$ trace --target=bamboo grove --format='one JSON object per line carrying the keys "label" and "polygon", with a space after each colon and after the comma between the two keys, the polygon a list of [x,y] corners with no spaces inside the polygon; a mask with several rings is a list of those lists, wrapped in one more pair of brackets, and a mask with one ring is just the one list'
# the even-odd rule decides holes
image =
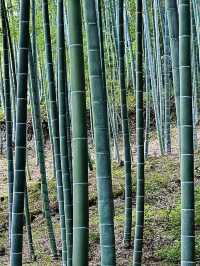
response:
{"label": "bamboo grove", "polygon": [[[198,182],[195,175],[195,163],[198,158],[198,139],[200,76],[200,4],[199,0],[74,0],[0,0],[1,31],[0,48],[0,117],[5,125],[5,141],[0,138],[0,168],[3,168],[3,156],[6,161],[6,183],[0,170],[0,211],[7,212],[0,220],[0,265],[19,266],[25,264],[25,248],[29,249],[29,262],[33,265],[61,265],[71,266],[100,265],[104,266],[125,265],[153,265],[146,260],[146,253],[149,249],[146,230],[150,213],[148,209],[149,199],[146,183],[150,174],[144,169],[153,161],[152,139],[156,140],[157,156],[162,160],[176,154],[178,162],[178,174],[180,198],[179,218],[180,227],[176,233],[179,238],[178,263],[184,266],[200,264],[200,255],[194,251],[198,248],[198,219],[194,213],[197,202],[196,189]],[[38,256],[40,247],[35,244],[33,214],[41,217],[46,230],[43,234],[46,250],[43,255]],[[90,264],[93,259],[91,254],[94,218],[90,218],[93,208],[98,214],[95,223],[98,233],[98,263]],[[39,193],[32,203],[31,182],[39,183]],[[1,262],[2,244],[7,247],[8,260]],[[128,252],[128,258],[119,260],[118,249]],[[3,243],[1,224],[5,227],[7,243]],[[122,173],[122,182],[115,178],[117,167]],[[120,233],[119,237],[117,213],[121,210]],[[50,257],[50,262],[40,262],[40,256]],[[28,139],[28,125],[32,130],[33,140]],[[47,124],[47,137],[44,132],[44,124]],[[6,197],[6,209],[2,208],[4,199]],[[117,206],[119,199],[122,204],[120,210]],[[37,211],[32,209],[32,205],[37,206]],[[116,192],[116,187],[121,187],[120,191]],[[56,186],[52,186],[52,179]]]}

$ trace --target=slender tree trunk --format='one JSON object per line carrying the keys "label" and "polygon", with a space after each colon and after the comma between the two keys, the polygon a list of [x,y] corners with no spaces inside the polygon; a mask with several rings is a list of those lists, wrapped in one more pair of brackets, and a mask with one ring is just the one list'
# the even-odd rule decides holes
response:
{"label": "slender tree trunk", "polygon": [[28,67],[28,58],[29,36],[29,32],[30,0],[20,0],[20,26],[19,37],[18,70],[17,99],[17,106],[16,129],[16,135],[15,158],[15,169],[14,188],[13,197],[12,220],[11,243],[11,251],[10,266],[22,266],[22,256],[23,234],[24,212],[24,192],[26,180],[26,132],[27,110],[27,89]]}
{"label": "slender tree trunk", "polygon": [[170,124],[170,96],[171,88],[170,88],[172,84],[171,85],[170,74],[170,52],[169,37],[168,22],[167,13],[166,11],[165,18],[165,31],[164,36],[165,34],[164,41],[164,74],[165,94],[165,125],[164,129],[165,149],[165,153],[169,154],[170,152],[171,154],[171,138],[170,134],[171,129]]}
{"label": "slender tree trunk", "polygon": [[179,0],[179,55],[180,77],[180,119],[181,145],[180,149],[181,153],[180,173],[181,177],[181,265],[184,266],[191,265],[195,265],[195,245],[194,202],[194,174],[193,133],[192,104],[192,94],[191,71],[191,49],[190,45],[191,41],[190,4],[191,0]]}
{"label": "slender tree trunk", "polygon": [[143,239],[144,217],[144,131],[143,108],[143,65],[142,61],[143,57],[143,47],[142,42],[143,31],[142,8],[142,0],[137,0],[136,3],[136,137],[137,159],[137,164],[136,173],[137,177],[136,206],[136,222],[135,229],[134,246],[134,250],[133,265],[142,265],[142,255]]}
{"label": "slender tree trunk", "polygon": [[12,119],[10,89],[10,81],[9,60],[9,51],[8,40],[6,24],[5,17],[5,8],[3,5],[2,0],[1,0],[0,5],[1,17],[2,21],[3,39],[3,47],[4,69],[4,85],[5,105],[6,127],[6,131],[7,153],[7,158],[8,164],[7,168],[8,180],[8,195],[9,223],[9,243],[11,239],[11,230],[12,214],[13,196],[13,192],[14,170],[13,159],[12,138]]}
{"label": "slender tree trunk", "polygon": [[67,254],[66,235],[65,218],[64,203],[63,186],[62,177],[61,164],[59,134],[59,126],[58,109],[56,99],[56,87],[55,83],[53,63],[52,52],[51,40],[50,27],[49,19],[48,0],[42,0],[43,10],[43,21],[44,25],[45,43],[45,48],[47,68],[47,72],[49,92],[49,96],[48,98],[50,110],[50,115],[52,130],[53,141],[55,156],[56,177],[57,185],[57,195],[59,207],[60,223],[61,228],[62,250],[62,264],[65,265],[67,264]]}
{"label": "slender tree trunk", "polygon": [[168,22],[169,29],[170,45],[172,64],[173,84],[175,96],[176,106],[177,127],[179,128],[180,122],[180,88],[179,67],[179,23],[178,10],[177,1],[173,0],[166,0],[166,6]]}
{"label": "slender tree trunk", "polygon": [[71,94],[72,128],[72,143],[73,165],[73,265],[79,266],[88,265],[88,238],[89,234],[88,221],[88,161],[87,133],[86,118],[86,100],[85,89],[84,64],[82,30],[81,5],[79,0],[67,0],[69,31],[69,40],[70,74]]}
{"label": "slender tree trunk", "polygon": [[86,25],[87,38],[88,42],[89,72],[90,83],[91,87],[93,118],[95,140],[96,152],[96,172],[98,196],[98,204],[100,224],[100,234],[101,256],[101,265],[116,265],[115,258],[115,241],[114,232],[113,209],[112,183],[111,174],[110,148],[109,141],[108,119],[107,108],[107,101],[106,88],[102,72],[104,61],[101,62],[101,53],[99,41],[100,41],[98,31],[97,15],[96,11],[99,7],[95,5],[95,0],[84,0],[84,6]]}
{"label": "slender tree trunk", "polygon": [[25,196],[24,203],[24,208],[25,218],[26,226],[28,241],[29,250],[29,254],[31,261],[36,261],[35,251],[34,249],[33,242],[32,229],[31,224],[31,220],[29,206],[28,193],[27,184],[25,184],[25,191],[24,198]]}
{"label": "slender tree trunk", "polygon": [[66,58],[65,51],[64,28],[64,13],[63,0],[58,0],[57,3],[57,44],[58,66],[58,88],[59,122],[60,148],[61,156],[61,166],[62,172],[63,190],[64,198],[65,218],[66,229],[67,249],[67,265],[70,266],[72,265],[72,222],[73,224],[72,218],[73,214],[72,207],[72,197],[70,180],[69,163],[68,150],[67,146],[68,142],[67,143],[68,138],[67,133],[66,99],[67,95],[65,95],[67,91],[66,89],[67,85],[66,74]]}
{"label": "slender tree trunk", "polygon": [[39,100],[39,92],[36,71],[33,59],[31,45],[30,43],[29,60],[30,76],[31,82],[32,84],[30,93],[32,97],[31,98],[33,109],[33,114],[35,117],[35,121],[36,129],[35,133],[36,147],[38,151],[38,160],[41,178],[41,187],[42,199],[44,215],[46,219],[50,244],[50,246],[52,253],[53,257],[57,257],[57,251],[55,238],[53,226],[51,218],[49,199],[48,190],[47,178],[46,174],[45,159],[44,146],[43,139],[43,135],[41,123],[40,107]]}
{"label": "slender tree trunk", "polygon": [[124,234],[124,243],[126,247],[130,246],[131,239],[132,217],[132,187],[131,166],[131,153],[129,135],[128,113],[127,106],[125,78],[125,73],[124,56],[125,52],[124,39],[124,25],[123,21],[124,15],[124,10],[123,6],[124,4],[124,0],[119,0],[119,56],[119,77],[120,81],[121,99],[121,105],[122,123],[124,148],[125,178],[125,211]]}

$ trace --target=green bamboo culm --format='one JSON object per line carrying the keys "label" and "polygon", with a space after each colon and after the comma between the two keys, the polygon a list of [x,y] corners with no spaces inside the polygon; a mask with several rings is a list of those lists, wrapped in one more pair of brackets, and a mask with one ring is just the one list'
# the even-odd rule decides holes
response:
{"label": "green bamboo culm", "polygon": [[146,106],[145,115],[146,113],[145,121],[144,146],[144,159],[147,159],[149,150],[150,127],[151,109],[151,99],[150,94],[151,86],[149,74],[148,59],[148,55],[146,45],[146,39],[144,42],[145,60],[144,60],[146,68],[145,69],[145,78],[146,96]]}
{"label": "green bamboo culm", "polygon": [[192,94],[191,71],[191,49],[190,45],[191,39],[190,7],[190,0],[179,0],[179,57],[180,79],[180,130],[181,134],[180,138],[181,144],[180,150],[181,154],[180,170],[181,180],[181,266],[195,265],[195,250],[194,213],[194,165],[193,142],[193,130],[192,107]]}
{"label": "green bamboo culm", "polygon": [[[1,99],[1,106],[4,112],[5,112],[5,97],[3,80],[2,68],[0,66],[0,76],[1,84],[0,85],[1,85],[0,89]],[[1,56],[0,58],[0,65],[1,63]]]}
{"label": "green bamboo culm", "polygon": [[96,173],[98,197],[98,205],[100,229],[101,262],[101,266],[110,265],[116,265],[115,252],[115,242],[114,231],[113,210],[112,184],[111,173],[111,167],[109,137],[108,123],[107,102],[106,88],[104,82],[102,71],[101,56],[97,18],[97,7],[94,0],[83,0],[85,16],[87,38],[88,50],[89,75],[91,91],[93,120],[96,152]]}
{"label": "green bamboo culm", "polygon": [[66,90],[67,85],[66,78],[66,62],[65,47],[64,24],[64,11],[63,0],[58,0],[57,3],[57,44],[58,66],[58,86],[59,120],[60,147],[61,157],[62,179],[63,183],[64,205],[65,213],[66,235],[67,243],[67,265],[70,266],[72,265],[72,217],[73,213],[72,208],[72,197],[70,179],[69,160],[68,155],[68,149],[67,144],[72,145],[68,142],[67,129],[66,102],[67,94],[66,96],[67,88]]}
{"label": "green bamboo culm", "polygon": [[50,104],[48,100],[49,96],[47,91],[45,89],[45,99],[47,114],[48,118],[48,122],[49,134],[51,146],[52,155],[53,167],[53,177],[56,177],[56,173],[55,160],[55,154],[53,142],[53,137],[52,128],[50,116],[50,108],[49,106]]}
{"label": "green bamboo culm", "polygon": [[3,0],[2,2],[2,6],[4,10],[4,16],[6,25],[8,40],[9,47],[10,61],[11,65],[10,63],[11,69],[13,71],[9,71],[13,74],[11,76],[12,78],[10,80],[12,85],[11,88],[11,99],[12,105],[11,103],[12,113],[12,119],[13,133],[12,135],[13,139],[15,135],[16,123],[16,100],[17,82],[16,74],[15,61],[14,54],[13,43],[12,41],[10,27],[8,19],[8,13],[5,5],[5,1]]}
{"label": "green bamboo culm", "polygon": [[144,24],[144,35],[146,43],[147,53],[149,64],[148,64],[150,76],[152,97],[155,116],[157,134],[159,142],[160,150],[161,154],[165,153],[164,152],[164,147],[162,131],[161,126],[161,119],[159,111],[159,104],[157,92],[156,72],[156,70],[155,65],[156,67],[155,61],[151,39],[150,28],[150,22],[148,8],[147,1],[143,0],[143,10],[144,16],[143,14]]}
{"label": "green bamboo culm", "polygon": [[30,0],[20,0],[20,18],[19,39],[18,62],[18,68],[17,91],[17,105],[16,128],[16,135],[15,158],[15,173],[14,182],[13,197],[12,220],[11,240],[10,265],[13,266],[22,266],[22,257],[23,235],[24,211],[24,193],[26,178],[26,132],[27,110],[27,90],[28,68],[28,58],[29,36],[30,3]]}
{"label": "green bamboo culm", "polygon": [[133,265],[142,265],[142,255],[143,239],[144,217],[144,131],[143,108],[143,62],[142,64],[143,56],[143,39],[142,41],[143,34],[143,30],[142,7],[142,0],[137,0],[136,3],[136,147],[137,151],[136,160],[137,165],[136,172],[137,179],[136,192],[136,220],[135,229],[134,244],[134,248]]}
{"label": "green bamboo culm", "polygon": [[32,47],[30,43],[29,56],[29,63],[30,75],[31,83],[30,90],[31,98],[33,109],[33,116],[35,116],[35,121],[36,129],[35,134],[36,144],[38,152],[38,158],[41,180],[41,186],[42,200],[44,215],[45,216],[48,230],[48,234],[52,255],[53,257],[57,257],[57,250],[54,232],[54,230],[51,217],[48,190],[47,177],[45,163],[45,157],[44,148],[43,135],[41,121],[41,116],[39,100],[39,91],[37,78],[35,66],[32,53]]}
{"label": "green bamboo culm", "polygon": [[29,201],[28,194],[27,184],[25,182],[24,203],[24,210],[26,226],[28,242],[29,250],[29,254],[31,261],[36,261],[36,257],[33,242],[32,230],[31,221],[29,205]]}
{"label": "green bamboo culm", "polygon": [[71,99],[72,129],[72,140],[73,174],[73,265],[76,266],[88,265],[88,236],[89,232],[88,223],[89,218],[88,201],[88,154],[87,139],[86,106],[85,84],[84,69],[83,41],[82,36],[82,26],[81,7],[80,0],[67,0],[68,15],[69,35],[69,47],[70,69]]}
{"label": "green bamboo culm", "polygon": [[164,131],[164,135],[165,153],[167,154],[171,153],[171,139],[170,132],[171,134],[170,121],[170,88],[171,84],[170,77],[170,54],[169,37],[168,24],[167,13],[165,10],[165,16],[164,35],[164,79],[165,99],[165,116]]}
{"label": "green bamboo culm", "polygon": [[[32,49],[32,53],[34,65],[36,76],[37,78],[37,48],[36,31],[36,21],[35,17],[36,15],[35,0],[31,0],[31,11],[32,33],[31,37]],[[33,130],[34,135],[35,147],[36,158],[37,166],[39,163],[39,154],[36,137],[36,133],[37,129],[35,116],[32,116],[32,120]],[[33,101],[31,101],[31,104],[33,110]],[[39,85],[38,88],[39,90]]]}
{"label": "green bamboo culm", "polygon": [[32,28],[32,39],[31,37],[32,45],[32,51],[33,59],[35,66],[36,71],[37,69],[37,49],[36,32],[36,13],[35,0],[31,0],[31,7],[32,11],[31,12]]}
{"label": "green bamboo culm", "polygon": [[49,95],[48,99],[50,110],[50,116],[52,129],[53,143],[55,155],[56,180],[57,184],[57,195],[59,208],[60,224],[61,228],[62,250],[62,264],[65,265],[67,264],[67,254],[66,233],[65,218],[64,203],[63,186],[62,177],[61,164],[60,151],[59,128],[58,108],[56,100],[56,94],[55,83],[53,63],[52,52],[51,37],[50,30],[49,13],[48,4],[48,0],[42,0],[43,14],[44,33],[45,37],[45,48],[47,68],[48,85],[49,91]]}
{"label": "green bamboo culm", "polygon": [[0,10],[2,23],[2,27],[3,35],[2,33],[3,40],[3,44],[4,74],[4,85],[5,105],[6,127],[6,134],[7,154],[7,158],[8,164],[7,168],[8,180],[8,197],[9,223],[9,243],[11,239],[11,228],[12,214],[13,192],[14,169],[13,160],[12,138],[12,114],[11,109],[10,84],[10,80],[9,59],[9,52],[8,37],[7,33],[5,15],[3,1],[1,0],[0,5]]}
{"label": "green bamboo culm", "polygon": [[164,118],[164,114],[163,91],[164,93],[163,80],[162,70],[161,61],[161,51],[160,42],[162,39],[160,38],[159,23],[159,5],[158,0],[153,0],[153,6],[152,4],[153,12],[153,19],[154,25],[153,25],[155,40],[155,45],[154,49],[155,57],[156,60],[155,61],[156,66],[155,69],[157,73],[156,75],[157,91],[157,95],[159,103],[159,104],[160,126],[163,144],[163,149],[164,147],[164,124],[163,126]]}
{"label": "green bamboo culm", "polygon": [[179,67],[179,27],[178,10],[177,1],[173,0],[165,0],[165,4],[166,8],[168,23],[169,30],[170,44],[171,55],[172,63],[172,67],[173,83],[175,98],[176,106],[176,110],[177,126],[179,129],[180,121],[180,88]]}
{"label": "green bamboo culm", "polygon": [[119,0],[119,17],[118,15],[119,23],[119,34],[118,38],[119,46],[119,75],[121,94],[121,109],[122,117],[123,139],[124,144],[125,172],[125,211],[124,234],[124,243],[126,247],[130,246],[131,239],[132,221],[132,188],[131,165],[131,153],[129,135],[128,113],[127,106],[125,76],[125,66],[124,57],[125,53],[124,38],[124,0]]}

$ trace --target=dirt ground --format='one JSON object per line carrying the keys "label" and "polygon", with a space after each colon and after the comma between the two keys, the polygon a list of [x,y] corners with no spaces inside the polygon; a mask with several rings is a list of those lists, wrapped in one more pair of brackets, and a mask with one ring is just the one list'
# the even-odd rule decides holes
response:
{"label": "dirt ground", "polygon": [[[145,204],[145,219],[143,265],[178,265],[180,256],[180,181],[179,177],[178,146],[178,140],[176,136],[176,130],[172,129],[172,151],[171,155],[165,156],[160,156],[159,147],[155,132],[151,134],[151,141],[149,147],[149,156],[145,165],[145,187],[146,191]],[[34,143],[30,142],[28,146],[28,163],[30,172],[31,180],[28,180],[28,187],[32,226],[33,241],[37,260],[34,262],[30,261],[26,229],[24,226],[24,246],[23,255],[24,265],[61,265],[61,260],[54,261],[51,256],[50,251],[45,220],[42,214],[42,207],[40,193],[40,175],[35,156],[34,147]],[[113,189],[115,213],[115,226],[116,248],[117,265],[122,266],[132,265],[132,261],[133,247],[128,248],[124,248],[123,243],[124,203],[124,176],[123,167],[118,166],[113,160]],[[90,223],[89,266],[95,266],[100,265],[98,218],[96,186],[95,169],[89,172],[89,192],[90,206],[89,213]],[[6,162],[5,153],[0,158],[0,238],[0,265],[8,265],[9,253],[7,223],[7,195]],[[46,164],[49,187],[49,193],[52,216],[58,249],[61,250],[60,231],[58,209],[56,198],[56,190],[55,179],[53,175],[52,158],[50,150],[51,148],[48,142],[45,148],[46,154]],[[133,189],[133,229],[132,236],[134,240],[135,206],[135,155],[134,134],[132,137],[132,145],[133,163],[132,167]],[[199,180],[200,165],[199,156],[196,156],[195,175],[196,193],[200,195]],[[90,144],[90,151],[94,161],[94,149]],[[120,153],[122,158],[123,151],[121,143],[120,148]],[[197,217],[197,222],[200,222],[200,217]],[[197,233],[199,233],[199,227],[197,227]],[[197,244],[197,250],[200,249]],[[199,208],[199,204],[195,207]],[[197,262],[199,260],[197,255]]]}

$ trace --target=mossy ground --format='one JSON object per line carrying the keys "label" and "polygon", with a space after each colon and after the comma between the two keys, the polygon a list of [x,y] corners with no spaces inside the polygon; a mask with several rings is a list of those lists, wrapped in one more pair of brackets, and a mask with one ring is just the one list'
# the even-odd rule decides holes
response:
{"label": "mossy ground", "polygon": [[[152,151],[150,156],[147,160],[145,166],[145,189],[146,193],[145,200],[145,219],[144,242],[144,256],[143,265],[178,265],[180,258],[180,190],[179,169],[178,154],[173,152],[170,156],[160,156]],[[50,252],[46,228],[46,224],[41,211],[42,207],[40,195],[41,191],[39,173],[33,149],[33,144],[30,144],[28,160],[31,171],[32,180],[28,181],[28,187],[30,207],[32,220],[32,228],[35,251],[37,258],[37,262],[30,262],[27,242],[26,229],[24,236],[24,265],[60,265],[60,261],[53,261]],[[115,227],[116,243],[117,265],[132,265],[132,248],[126,250],[123,246],[124,201],[124,173],[123,168],[114,161],[112,167],[113,190],[115,209]],[[99,247],[99,236],[98,219],[95,169],[89,173],[89,188],[90,210],[90,265],[99,265],[100,258]],[[1,156],[1,184],[4,184],[0,188],[1,196],[3,199],[0,203],[0,247],[4,247],[6,252],[5,256],[0,257],[0,265],[8,265],[9,251],[8,247],[7,214],[7,201],[6,176],[6,161],[5,156]],[[49,145],[46,148],[46,165],[47,169],[50,203],[51,203],[52,217],[57,241],[58,249],[61,249],[58,209],[56,198],[56,184],[52,169],[52,162],[49,150]],[[200,205],[200,179],[199,174],[200,165],[199,152],[196,157],[195,170],[196,215],[196,239],[197,261],[200,262],[200,233],[200,215],[199,211]],[[135,183],[136,179],[135,172],[135,167],[133,163],[132,173],[133,183],[133,238],[134,236],[135,210]]]}

